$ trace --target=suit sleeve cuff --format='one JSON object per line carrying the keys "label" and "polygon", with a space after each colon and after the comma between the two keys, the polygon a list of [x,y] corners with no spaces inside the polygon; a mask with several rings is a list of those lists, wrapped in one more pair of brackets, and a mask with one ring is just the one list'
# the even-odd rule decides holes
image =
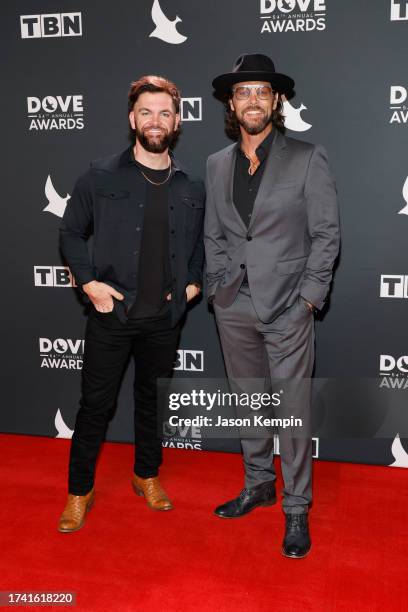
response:
{"label": "suit sleeve cuff", "polygon": [[327,293],[326,287],[323,287],[317,283],[309,281],[300,286],[300,294],[303,298],[309,302],[314,305],[317,310],[321,310],[324,306]]}

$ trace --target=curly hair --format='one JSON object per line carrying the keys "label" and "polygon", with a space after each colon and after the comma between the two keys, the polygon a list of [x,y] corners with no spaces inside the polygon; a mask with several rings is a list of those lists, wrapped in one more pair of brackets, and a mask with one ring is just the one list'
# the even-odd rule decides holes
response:
{"label": "curly hair", "polygon": [[[226,135],[233,141],[237,141],[240,135],[240,126],[235,112],[231,108],[229,102],[231,98],[231,93],[224,96],[221,100],[225,106],[224,127]],[[271,121],[272,125],[281,133],[285,133],[285,126],[284,124],[285,118],[283,114],[283,104],[280,98],[276,110],[272,110]]]}

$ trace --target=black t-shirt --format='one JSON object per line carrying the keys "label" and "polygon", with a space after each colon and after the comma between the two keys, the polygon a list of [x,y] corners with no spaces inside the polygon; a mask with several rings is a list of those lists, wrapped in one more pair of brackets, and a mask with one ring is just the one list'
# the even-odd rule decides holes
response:
{"label": "black t-shirt", "polygon": [[[168,213],[169,183],[166,179],[169,175],[170,168],[162,170],[153,170],[137,162],[139,169],[145,177],[147,190],[146,206],[141,241],[141,249],[139,261],[139,280],[137,290],[137,297],[135,302],[128,314],[129,318],[134,319],[164,316],[170,311],[170,303],[166,298],[167,294],[171,292],[171,273],[169,255],[169,232]],[[162,183],[157,185],[150,182],[146,177],[155,183]]]}

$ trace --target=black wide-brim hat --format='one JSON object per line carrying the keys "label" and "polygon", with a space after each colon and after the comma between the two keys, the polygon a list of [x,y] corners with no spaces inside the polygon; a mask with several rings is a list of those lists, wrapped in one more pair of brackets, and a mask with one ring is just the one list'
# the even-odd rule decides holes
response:
{"label": "black wide-brim hat", "polygon": [[271,83],[273,89],[288,96],[292,93],[295,85],[294,80],[288,76],[283,74],[277,73],[273,62],[268,56],[261,54],[243,54],[237,58],[231,72],[220,75],[213,80],[212,84],[217,94],[224,94],[228,93],[233,85],[239,82],[252,81],[265,81]]}

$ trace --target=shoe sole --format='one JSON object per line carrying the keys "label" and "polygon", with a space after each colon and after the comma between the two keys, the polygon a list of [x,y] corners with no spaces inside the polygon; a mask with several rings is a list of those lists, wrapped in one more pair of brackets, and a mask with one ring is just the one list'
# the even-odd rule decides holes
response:
{"label": "shoe sole", "polygon": [[[154,511],[168,511],[174,509],[174,506],[171,505],[167,507],[163,508],[155,508],[146,500],[148,507]],[[144,497],[145,497],[143,491],[136,485],[132,482],[132,487],[137,496]]]}
{"label": "shoe sole", "polygon": [[[81,529],[85,524],[85,517],[84,519],[80,525],[80,526],[77,527],[73,529],[62,529],[58,527],[58,531],[61,533],[72,533],[77,531]],[[92,500],[88,505],[86,509],[86,513],[85,516],[90,511],[94,504],[94,500]]]}
{"label": "shoe sole", "polygon": [[254,510],[259,507],[265,507],[275,505],[277,502],[277,498],[273,500],[259,503],[255,505],[249,510],[239,515],[234,516],[230,516],[218,514],[214,511],[213,514],[219,518],[228,519],[234,519],[241,518],[245,516]]}
{"label": "shoe sole", "polygon": [[282,548],[281,551],[283,556],[287,558],[296,559],[302,559],[306,557],[310,552],[311,548],[303,555],[292,555],[285,553],[284,548]]}

